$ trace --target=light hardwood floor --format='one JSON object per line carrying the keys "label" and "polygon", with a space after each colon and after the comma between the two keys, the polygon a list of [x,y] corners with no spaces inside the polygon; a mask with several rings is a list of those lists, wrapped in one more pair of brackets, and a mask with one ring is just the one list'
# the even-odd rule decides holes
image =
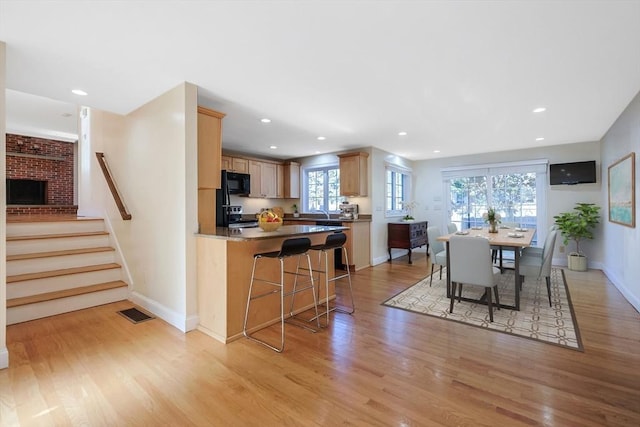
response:
{"label": "light hardwood floor", "polygon": [[282,355],[245,339],[224,345],[196,331],[185,334],[157,319],[134,325],[115,312],[133,304],[122,302],[7,327],[10,367],[0,372],[0,425],[185,426],[361,425],[366,426],[511,426],[528,425],[565,426],[640,426],[640,316],[600,271],[566,274],[585,349],[584,353],[386,307],[379,304],[425,276],[428,269],[424,253],[416,252],[412,267],[403,258],[358,272],[354,277],[357,308],[355,315],[333,314],[331,327],[315,335],[291,325],[287,329],[287,347]]}

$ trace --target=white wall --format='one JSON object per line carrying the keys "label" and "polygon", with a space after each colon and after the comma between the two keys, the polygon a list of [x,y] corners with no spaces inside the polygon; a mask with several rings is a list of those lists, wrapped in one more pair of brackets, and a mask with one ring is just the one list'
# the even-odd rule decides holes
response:
{"label": "white wall", "polygon": [[[429,226],[445,227],[447,219],[447,196],[444,192],[441,175],[441,168],[542,159],[548,159],[550,163],[558,163],[589,160],[595,160],[599,170],[598,183],[592,184],[547,186],[547,226],[554,223],[553,216],[559,213],[572,210],[577,202],[596,203],[605,211],[601,196],[603,187],[601,174],[603,170],[600,159],[600,142],[586,142],[581,143],[542,147],[523,150],[518,150],[413,162],[416,184],[415,197],[419,204],[418,217],[429,221]],[[604,259],[603,254],[602,225],[595,230],[594,240],[581,243],[581,249],[588,255],[590,268],[602,268]],[[566,265],[566,257],[558,252],[558,248],[562,243],[562,239],[557,239],[553,262],[558,265]]]}
{"label": "white wall", "polygon": [[[601,202],[604,207],[603,236],[604,265],[603,270],[608,277],[635,308],[640,312],[640,265],[637,260],[640,253],[640,204],[639,200],[640,182],[640,175],[638,169],[640,146],[640,92],[633,100],[602,139],[603,187]],[[609,222],[607,209],[608,203],[608,167],[631,152],[635,152],[636,160],[635,185],[636,197],[635,203],[636,221],[636,227],[632,228]]]}
{"label": "white wall", "polygon": [[[0,369],[7,368],[9,361],[9,356],[6,344],[6,241],[6,190],[5,185],[0,185],[0,273],[0,315]],[[6,95],[6,44],[0,40],[0,146],[0,176],[6,177]]]}
{"label": "white wall", "polygon": [[[197,301],[195,277],[195,233],[197,229],[197,88],[186,82],[158,97],[124,117],[95,110],[91,112],[89,137],[81,142],[79,212],[94,214],[100,211],[104,211],[117,239],[131,276],[132,300],[183,331],[194,329],[197,324]],[[129,222],[121,219],[99,169],[94,151],[103,151],[120,192],[132,217]]]}

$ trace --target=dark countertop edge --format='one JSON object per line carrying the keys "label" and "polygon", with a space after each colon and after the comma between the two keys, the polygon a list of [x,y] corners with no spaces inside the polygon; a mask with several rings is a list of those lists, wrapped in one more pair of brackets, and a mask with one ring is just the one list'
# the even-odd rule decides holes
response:
{"label": "dark countertop edge", "polygon": [[[302,236],[310,234],[315,234],[339,231],[349,229],[349,227],[339,226],[326,226],[304,225],[286,225],[273,232],[267,232],[263,231],[259,228],[252,228],[232,229],[221,227],[216,228],[216,234],[210,234],[196,233],[196,237],[202,237],[234,241],[244,241],[270,239],[277,238]],[[234,230],[230,234],[229,230]]]}
{"label": "dark countertop edge", "polygon": [[342,223],[359,222],[372,222],[371,218],[346,219],[332,218],[329,219],[323,218],[297,217],[299,218],[285,216],[283,219],[286,221],[307,221],[330,222]]}

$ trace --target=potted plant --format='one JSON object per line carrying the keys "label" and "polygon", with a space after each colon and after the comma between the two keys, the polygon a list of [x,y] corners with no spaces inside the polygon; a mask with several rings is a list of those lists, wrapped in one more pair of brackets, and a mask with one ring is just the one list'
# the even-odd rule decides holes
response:
{"label": "potted plant", "polygon": [[293,211],[293,216],[297,218],[298,216],[299,218],[299,213],[298,209],[297,204],[293,204],[291,207]]}
{"label": "potted plant", "polygon": [[564,213],[554,216],[555,221],[564,239],[563,242],[567,246],[570,240],[575,241],[577,251],[568,253],[568,269],[576,271],[587,271],[587,258],[580,249],[580,243],[582,239],[593,239],[593,231],[595,227],[599,222],[600,215],[599,214],[600,207],[592,203],[577,203],[573,211]]}
{"label": "potted plant", "polygon": [[408,201],[404,202],[401,202],[402,205],[406,213],[402,220],[405,221],[409,222],[414,221],[415,218],[414,218],[412,214],[412,210],[416,207],[417,207],[417,202],[413,201],[410,202]]}

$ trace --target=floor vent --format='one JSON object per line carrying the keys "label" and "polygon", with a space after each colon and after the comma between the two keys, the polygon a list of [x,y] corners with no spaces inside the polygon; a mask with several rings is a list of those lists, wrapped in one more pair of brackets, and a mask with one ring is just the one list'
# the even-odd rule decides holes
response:
{"label": "floor vent", "polygon": [[141,311],[136,308],[132,308],[118,311],[118,313],[129,320],[134,323],[140,323],[149,320],[155,318]]}

